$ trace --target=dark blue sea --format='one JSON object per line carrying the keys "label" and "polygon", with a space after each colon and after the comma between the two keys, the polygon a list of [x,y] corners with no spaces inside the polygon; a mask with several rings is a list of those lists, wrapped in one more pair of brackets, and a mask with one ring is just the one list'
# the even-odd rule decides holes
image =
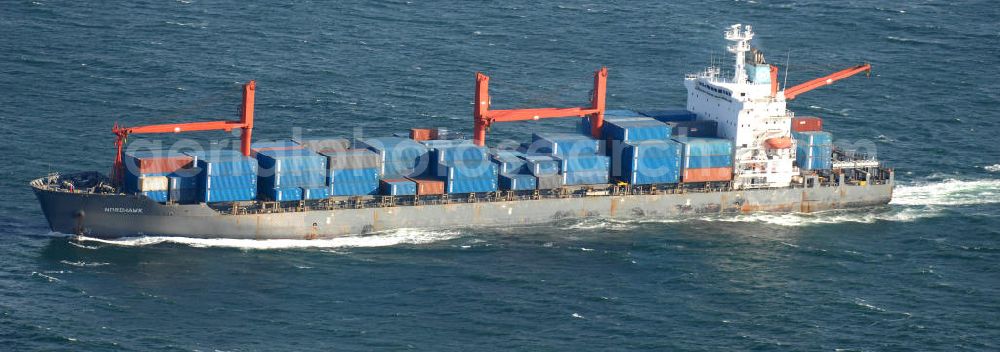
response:
{"label": "dark blue sea", "polygon": [[[132,351],[525,350],[1000,351],[1000,82],[1000,7],[994,1],[613,1],[597,2],[537,1],[439,2],[431,1],[32,1],[10,0],[0,7],[0,350]],[[590,219],[514,228],[413,229],[319,241],[246,241],[146,238],[113,241],[75,240],[50,232],[27,182],[53,171],[109,170],[114,154],[113,123],[130,125],[235,118],[242,81],[257,80],[257,139],[276,139],[293,135],[387,135],[413,127],[437,126],[470,132],[475,71],[491,74],[494,107],[572,106],[587,103],[593,69],[610,67],[608,106],[620,108],[661,108],[685,105],[682,79],[724,54],[723,30],[732,23],[752,23],[769,61],[788,66],[789,85],[867,61],[875,67],[872,78],[855,77],[803,95],[789,104],[800,115],[820,115],[838,140],[874,142],[879,157],[897,169],[898,188],[890,206],[804,215],[750,215],[629,222]],[[527,140],[530,131],[573,129],[570,119],[495,126],[490,138]],[[205,143],[233,143],[231,134],[199,133]]]}

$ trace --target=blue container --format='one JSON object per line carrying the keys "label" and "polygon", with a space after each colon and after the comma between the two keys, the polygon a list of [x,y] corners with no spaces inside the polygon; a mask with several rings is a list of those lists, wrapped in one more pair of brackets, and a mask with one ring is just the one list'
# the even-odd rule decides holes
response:
{"label": "blue container", "polygon": [[454,161],[452,162],[443,162],[438,164],[435,176],[441,177],[447,179],[462,179],[488,177],[496,179],[498,173],[498,169],[497,165],[489,161],[476,161],[470,162]]}
{"label": "blue container", "polygon": [[643,117],[646,116],[634,110],[622,109],[606,109],[604,114],[606,119],[609,117]]}
{"label": "blue container", "polygon": [[417,186],[415,182],[405,179],[394,179],[390,180],[381,180],[379,194],[397,196],[412,195],[416,195]]}
{"label": "blue container", "polygon": [[434,160],[441,162],[460,160],[487,160],[489,156],[487,148],[473,145],[464,145],[462,146],[448,147],[435,149],[434,156]]}
{"label": "blue container", "polygon": [[529,174],[509,174],[505,175],[503,174],[499,176],[498,188],[502,190],[533,190],[537,188],[537,177]]}
{"label": "blue container", "polygon": [[338,169],[330,170],[327,181],[331,184],[338,182],[346,182],[350,183],[363,182],[367,183],[376,182],[379,180],[379,170],[375,168],[369,168],[365,169]]}
{"label": "blue container", "polygon": [[675,161],[680,160],[682,153],[682,144],[672,140],[664,140],[662,141],[648,141],[628,143],[622,145],[622,150],[620,158],[623,160],[636,159],[664,159],[670,161]]}
{"label": "blue container", "polygon": [[664,110],[655,110],[641,111],[642,114],[646,116],[651,117],[659,121],[665,122],[684,121],[693,121],[697,119],[697,115],[690,111],[683,109],[668,109]]}
{"label": "blue container", "polygon": [[663,162],[659,160],[640,159],[626,165],[622,174],[616,177],[621,181],[636,185],[651,184],[678,183],[680,178],[680,169],[679,165],[664,166],[656,167],[641,165],[652,165]]}
{"label": "blue container", "polygon": [[303,173],[282,173],[266,177],[259,177],[258,182],[262,188],[288,188],[303,187],[308,188],[321,187],[327,185],[328,173],[325,169],[320,171],[314,171]]}
{"label": "blue container", "polygon": [[693,156],[684,158],[683,167],[686,168],[711,168],[732,167],[732,157],[729,155],[714,155],[712,156]]}
{"label": "blue container", "polygon": [[675,138],[674,140],[682,144],[684,157],[699,156],[728,155],[732,155],[733,145],[731,140],[718,138]]}
{"label": "blue container", "polygon": [[833,143],[833,138],[831,132],[817,131],[811,131],[807,132],[792,132],[792,136],[796,139],[799,145],[829,145]]}
{"label": "blue container", "polygon": [[610,162],[611,158],[603,155],[578,155],[576,156],[570,156],[556,157],[556,159],[560,161],[560,172],[565,172],[598,171],[607,172],[610,167]]}
{"label": "blue container", "polygon": [[388,161],[383,164],[379,173],[382,178],[387,178],[391,179],[396,178],[410,177],[422,175],[428,173],[434,172],[433,164],[428,164],[428,158],[424,158],[419,160],[398,160]]}
{"label": "blue container", "polygon": [[516,174],[526,170],[525,166],[527,162],[522,158],[524,154],[516,151],[502,150],[499,150],[491,152],[490,157],[493,162],[497,164],[499,174]]}
{"label": "blue container", "polygon": [[427,157],[428,151],[428,147],[409,138],[391,137],[374,138],[360,139],[355,141],[355,148],[365,148],[373,151],[377,153],[383,162],[397,160],[407,161]]}
{"label": "blue container", "polygon": [[335,183],[330,186],[331,191],[330,192],[332,196],[352,196],[373,195],[377,193],[379,186],[379,182],[356,182],[352,183],[344,182]]}
{"label": "blue container", "polygon": [[561,161],[555,157],[539,155],[529,155],[524,157],[526,163],[526,167],[531,174],[535,176],[542,176],[558,174],[560,171]]}
{"label": "blue container", "polygon": [[571,172],[562,174],[563,180],[562,179],[564,185],[574,185],[597,184],[605,184],[609,183],[609,172],[591,171],[586,171],[584,172]]}
{"label": "blue container", "polygon": [[169,197],[169,191],[149,191],[145,192],[141,192],[141,194],[157,202],[163,203],[168,201]]}
{"label": "blue container", "polygon": [[275,201],[298,201],[303,200],[304,192],[303,188],[295,187],[289,187],[285,188],[275,188],[267,189],[262,191],[264,197],[270,200]]}
{"label": "blue container", "polygon": [[243,175],[239,176],[207,176],[202,178],[202,182],[198,184],[198,187],[213,189],[222,188],[241,188],[256,187],[258,178],[252,175]]}
{"label": "blue container", "polygon": [[315,200],[328,198],[330,195],[330,187],[319,187],[315,188],[302,188],[302,198],[305,200]]}
{"label": "blue container", "polygon": [[303,172],[327,169],[327,157],[306,149],[297,149],[293,150],[265,150],[257,153],[257,158],[260,170],[260,174],[267,175],[265,170],[273,172],[274,174],[290,172]]}
{"label": "blue container", "polygon": [[258,163],[255,158],[245,156],[236,151],[230,150],[211,150],[202,152],[188,152],[186,154],[197,159],[197,167],[203,170],[202,175],[209,176],[226,176],[249,175],[257,175]]}
{"label": "blue container", "polygon": [[832,159],[833,145],[814,145],[810,146],[800,145],[796,147],[796,155],[809,158],[825,158]]}
{"label": "blue container", "polygon": [[465,178],[449,179],[445,180],[445,188],[446,193],[453,194],[476,193],[485,192],[495,192],[498,188],[498,179],[497,175],[492,177]]}
{"label": "blue container", "polygon": [[672,140],[647,141],[622,144],[620,155],[614,164],[613,176],[618,179],[631,184],[647,184],[674,183],[678,182],[681,168],[682,144]]}
{"label": "blue container", "polygon": [[603,136],[605,139],[629,142],[651,140],[665,140],[670,138],[671,134],[671,128],[667,124],[655,120],[651,118],[642,118],[642,120],[606,121],[603,128]]}
{"label": "blue container", "polygon": [[219,202],[246,201],[255,199],[257,195],[257,187],[250,187],[248,188],[232,188],[210,189],[203,188],[199,189],[199,200],[206,203]]}
{"label": "blue container", "polygon": [[585,135],[570,133],[533,133],[532,143],[528,151],[533,150],[538,153],[554,155],[602,154],[601,141]]}
{"label": "blue container", "polygon": [[[605,115],[604,120],[605,124],[613,121],[615,122],[638,121],[646,121],[650,119],[649,117],[641,116],[613,116]],[[591,125],[589,117],[583,117],[577,124],[578,132],[583,135],[590,136],[591,134]]]}

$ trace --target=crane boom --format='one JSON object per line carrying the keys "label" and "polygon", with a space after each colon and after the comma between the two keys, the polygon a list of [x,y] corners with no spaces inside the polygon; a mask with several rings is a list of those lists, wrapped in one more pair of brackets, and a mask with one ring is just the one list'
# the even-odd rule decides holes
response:
{"label": "crane boom", "polygon": [[593,93],[590,107],[545,108],[490,110],[490,98],[488,89],[489,77],[477,71],[476,78],[477,83],[475,95],[474,120],[474,144],[484,146],[487,129],[495,122],[504,122],[534,120],[545,118],[570,117],[577,117],[592,116],[591,133],[596,138],[600,138],[605,106],[607,68],[603,67],[595,72]]}
{"label": "crane boom", "polygon": [[790,100],[794,99],[801,94],[823,86],[829,85],[835,82],[852,76],[865,71],[870,76],[871,69],[871,65],[866,63],[842,70],[826,76],[814,79],[786,89],[784,91],[785,100]]}
{"label": "crane boom", "polygon": [[130,127],[122,127],[116,123],[111,130],[116,136],[116,144],[117,152],[112,172],[113,180],[120,183],[123,175],[123,150],[129,134],[137,134],[180,133],[187,132],[210,131],[214,130],[229,131],[236,129],[242,129],[241,140],[241,153],[249,157],[252,138],[252,131],[254,123],[254,105],[255,81],[251,81],[243,85],[243,92],[241,109],[239,121],[217,121],[171,124],[164,124]]}

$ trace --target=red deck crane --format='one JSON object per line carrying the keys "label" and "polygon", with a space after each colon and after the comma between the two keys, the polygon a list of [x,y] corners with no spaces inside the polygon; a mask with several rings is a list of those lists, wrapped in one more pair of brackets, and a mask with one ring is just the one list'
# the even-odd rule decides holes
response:
{"label": "red deck crane", "polygon": [[[808,81],[784,90],[785,99],[790,100],[794,99],[800,94],[831,84],[835,82],[852,76],[865,71],[867,76],[870,76],[871,70],[871,65],[867,63],[863,64],[839,71],[829,75]],[[776,87],[776,71],[772,65],[772,93]]]}
{"label": "red deck crane", "polygon": [[254,114],[254,103],[255,81],[251,81],[243,85],[241,112],[240,121],[217,121],[171,124],[165,124],[130,127],[119,126],[116,122],[112,130],[117,137],[116,142],[117,152],[112,173],[112,177],[115,182],[120,183],[123,176],[123,151],[128,135],[136,134],[176,133],[221,130],[227,132],[236,129],[242,129],[241,140],[241,153],[249,157],[252,137]]}
{"label": "red deck crane", "polygon": [[474,118],[474,144],[481,146],[485,145],[486,132],[493,123],[518,121],[535,120],[546,118],[591,116],[591,133],[596,138],[600,138],[605,108],[607,68],[603,67],[595,72],[593,93],[590,107],[545,108],[490,110],[490,98],[488,89],[489,77],[478,71],[476,75],[476,84]]}

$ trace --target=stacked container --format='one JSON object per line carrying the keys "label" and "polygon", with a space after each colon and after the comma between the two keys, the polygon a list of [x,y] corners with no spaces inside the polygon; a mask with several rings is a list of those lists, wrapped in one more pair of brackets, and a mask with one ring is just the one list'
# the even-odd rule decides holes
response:
{"label": "stacked container", "polygon": [[491,161],[487,149],[466,140],[438,140],[423,142],[429,148],[429,154],[434,165],[432,175],[444,181],[446,193],[454,194],[488,192],[493,192],[497,190],[498,174],[498,166]]}
{"label": "stacked container", "polygon": [[211,150],[206,152],[186,153],[196,159],[197,167],[201,170],[198,182],[198,201],[209,203],[216,202],[248,201],[256,198],[258,182],[257,176],[258,164],[257,160],[243,155],[239,152],[232,150]]}
{"label": "stacked container", "polygon": [[259,191],[264,197],[276,201],[288,201],[303,200],[308,195],[313,199],[327,198],[328,179],[327,158],[311,150],[300,148],[298,149],[256,149],[256,157],[260,167],[259,178]]}
{"label": "stacked container", "polygon": [[[168,151],[138,151],[125,153],[123,160],[124,173],[122,177],[122,192],[142,194],[158,202],[165,202],[169,200],[170,178],[181,178],[186,176],[190,179],[195,179],[190,170],[184,171],[192,166],[195,159],[187,154]],[[178,184],[178,191],[182,185]]]}
{"label": "stacked container", "polygon": [[379,174],[380,178],[393,179],[418,176],[427,172],[432,165],[429,161],[428,148],[422,144],[408,138],[390,137],[381,137],[355,140],[355,148],[362,149],[369,149],[377,154],[381,163]]}
{"label": "stacked container", "polygon": [[[546,154],[556,162],[556,166],[551,166],[551,162],[544,158],[534,157],[526,158],[529,167],[536,176],[540,176],[555,170],[560,174],[562,185],[606,184],[609,180],[610,158],[603,155],[604,150],[603,142],[582,134],[548,133],[534,133],[532,147],[540,153]],[[621,133],[628,133],[626,129]],[[539,186],[543,182],[539,180]],[[660,124],[663,128],[667,126]]]}
{"label": "stacked container", "polygon": [[683,182],[711,182],[728,181],[732,179],[732,166],[733,142],[727,139],[713,138],[682,138],[675,140],[682,144],[682,160],[683,173],[681,177]]}
{"label": "stacked container", "polygon": [[617,162],[615,172],[616,176],[620,181],[632,184],[654,184],[675,183],[679,182],[682,156],[681,144],[672,140],[648,140],[628,143],[624,144]]}
{"label": "stacked container", "polygon": [[174,173],[190,167],[195,159],[185,154],[164,150],[156,151],[141,151],[125,153],[123,160],[124,173],[122,177],[122,192],[141,194],[157,202],[166,202],[170,197],[170,177],[176,175]]}
{"label": "stacked container", "polygon": [[507,150],[494,150],[490,152],[490,159],[497,165],[499,174],[498,187],[503,190],[532,190],[537,189],[537,179],[527,168],[523,153],[517,151]]}
{"label": "stacked container", "polygon": [[602,135],[604,139],[608,140],[626,142],[624,143],[651,140],[666,140],[670,138],[672,131],[671,127],[664,123],[647,117],[636,117],[628,119],[613,119],[605,122]]}
{"label": "stacked container", "polygon": [[345,149],[343,150],[331,150],[320,153],[327,158],[328,173],[327,180],[329,187],[329,196],[356,196],[373,194],[379,187],[379,174],[382,164],[380,156],[376,153],[367,149]]}
{"label": "stacked container", "polygon": [[805,132],[792,132],[797,144],[796,151],[796,160],[800,169],[807,170],[828,170],[832,168],[832,160],[833,140],[832,136],[829,132],[815,131],[809,131]]}
{"label": "stacked container", "polygon": [[594,154],[603,154],[603,148],[599,140],[594,139],[586,135],[571,133],[533,133],[532,138],[532,142],[527,153],[531,154],[536,153],[557,156],[562,156]]}
{"label": "stacked container", "polygon": [[603,130],[603,136],[606,140],[611,157],[611,169],[615,178],[621,181],[634,184],[676,183],[680,168],[676,165],[680,162],[679,147],[676,143],[669,142],[672,131],[672,127],[668,124],[649,117],[637,117],[623,118],[613,117],[605,122]]}

